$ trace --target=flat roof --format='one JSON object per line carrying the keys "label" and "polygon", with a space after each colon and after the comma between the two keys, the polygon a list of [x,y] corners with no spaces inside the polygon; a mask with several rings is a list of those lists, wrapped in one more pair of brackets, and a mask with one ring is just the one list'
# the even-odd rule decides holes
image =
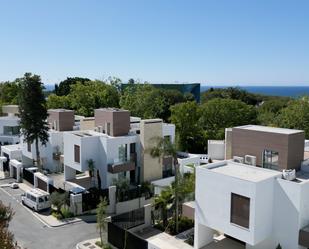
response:
{"label": "flat roof", "polygon": [[211,171],[240,179],[253,182],[257,182],[261,181],[278,176],[281,176],[281,172],[273,170],[257,167],[235,162],[228,160],[229,161],[225,161],[217,163],[209,164],[203,167]]}
{"label": "flat roof", "polygon": [[48,109],[48,112],[73,112],[73,110],[67,109],[57,108],[59,109]]}
{"label": "flat roof", "polygon": [[275,133],[282,134],[292,134],[301,133],[305,132],[303,130],[289,129],[285,128],[271,127],[267,126],[253,125],[246,125],[242,126],[235,127],[233,128],[248,130],[258,131],[265,132]]}
{"label": "flat roof", "polygon": [[13,144],[11,145],[5,145],[1,146],[1,149],[7,151],[12,152],[17,151],[21,151],[22,149],[22,148],[21,144]]}
{"label": "flat roof", "polygon": [[108,107],[106,108],[99,108],[95,110],[99,110],[102,111],[117,112],[130,112],[127,110],[118,108]]}

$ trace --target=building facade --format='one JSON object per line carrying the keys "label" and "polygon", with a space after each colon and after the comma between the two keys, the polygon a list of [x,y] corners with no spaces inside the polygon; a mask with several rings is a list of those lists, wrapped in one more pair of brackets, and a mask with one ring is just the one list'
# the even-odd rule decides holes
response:
{"label": "building facade", "polygon": [[[276,248],[278,244],[287,249],[301,249],[309,247],[309,233],[307,232],[309,223],[309,167],[304,160],[304,135],[302,131],[256,126],[235,127],[226,136],[230,138],[226,142],[226,154],[231,152],[230,157],[235,159],[226,160],[201,166],[196,168],[195,232],[194,248],[202,248],[213,242],[213,234],[217,231],[239,241],[248,249],[261,249]],[[244,160],[249,155],[255,158],[254,163]],[[274,160],[264,160],[269,157]],[[288,173],[292,177],[285,177]]]}

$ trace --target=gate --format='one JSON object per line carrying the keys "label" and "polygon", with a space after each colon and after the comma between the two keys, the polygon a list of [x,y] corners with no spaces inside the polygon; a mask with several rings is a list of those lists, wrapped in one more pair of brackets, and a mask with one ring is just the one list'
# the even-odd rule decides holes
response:
{"label": "gate", "polygon": [[9,155],[5,153],[3,153],[3,156],[7,158],[7,161],[3,163],[3,170],[9,172],[9,164],[10,158],[9,160]]}
{"label": "gate", "polygon": [[122,228],[111,222],[108,222],[108,242],[114,246],[120,249],[147,249],[148,247],[148,242],[142,238],[131,232],[123,228]]}
{"label": "gate", "polygon": [[41,190],[47,191],[47,183],[38,177],[37,178],[38,188],[43,189]]}
{"label": "gate", "polygon": [[33,172],[30,171],[25,168],[23,168],[23,179],[30,183],[30,184],[34,185],[34,176]]}

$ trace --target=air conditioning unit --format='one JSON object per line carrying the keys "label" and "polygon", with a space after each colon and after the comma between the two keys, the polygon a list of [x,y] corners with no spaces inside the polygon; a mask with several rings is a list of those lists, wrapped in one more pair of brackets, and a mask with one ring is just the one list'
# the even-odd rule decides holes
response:
{"label": "air conditioning unit", "polygon": [[296,173],[295,169],[291,170],[293,169],[289,169],[287,170],[283,170],[282,175],[283,179],[291,181],[296,179]]}
{"label": "air conditioning unit", "polygon": [[252,165],[252,166],[256,166],[256,156],[246,155],[245,156],[245,164]]}
{"label": "air conditioning unit", "polygon": [[244,163],[244,158],[242,157],[237,156],[233,156],[233,161],[239,163]]}

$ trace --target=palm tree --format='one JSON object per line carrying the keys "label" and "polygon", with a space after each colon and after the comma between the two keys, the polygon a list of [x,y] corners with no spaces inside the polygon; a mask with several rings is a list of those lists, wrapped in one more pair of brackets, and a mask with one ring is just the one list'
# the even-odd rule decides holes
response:
{"label": "palm tree", "polygon": [[106,216],[107,202],[105,198],[101,198],[101,200],[98,206],[96,212],[97,210],[97,226],[99,229],[100,235],[101,245],[102,249],[104,245],[103,238],[103,231],[106,230],[106,225],[107,221],[106,220]]}
{"label": "palm tree", "polygon": [[173,143],[168,139],[167,139],[160,137],[154,137],[153,139],[155,143],[155,146],[149,149],[150,153],[151,156],[159,158],[159,160],[164,157],[172,157],[175,175],[174,189],[175,195],[175,230],[177,234],[178,232],[178,227],[179,209],[178,182],[179,166],[177,158],[177,152],[175,144]]}
{"label": "palm tree", "polygon": [[154,205],[156,209],[160,209],[161,211],[161,216],[163,223],[164,228],[168,227],[167,226],[167,211],[169,207],[169,203],[170,205],[173,201],[173,192],[171,188],[171,187],[168,188],[161,191],[160,195],[156,196],[154,200]]}

